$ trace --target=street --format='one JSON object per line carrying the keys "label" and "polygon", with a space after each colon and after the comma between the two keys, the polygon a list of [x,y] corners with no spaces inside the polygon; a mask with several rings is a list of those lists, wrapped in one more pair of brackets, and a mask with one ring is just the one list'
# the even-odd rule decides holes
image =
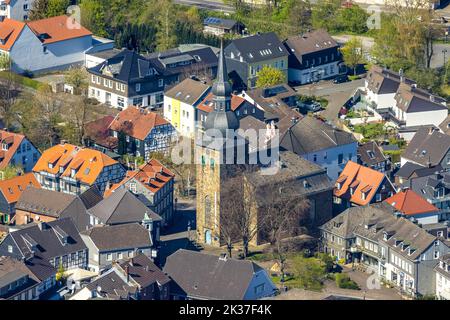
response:
{"label": "street", "polygon": [[235,9],[230,6],[224,4],[222,0],[174,0],[174,3],[183,5],[196,6],[200,8],[228,13],[233,13]]}

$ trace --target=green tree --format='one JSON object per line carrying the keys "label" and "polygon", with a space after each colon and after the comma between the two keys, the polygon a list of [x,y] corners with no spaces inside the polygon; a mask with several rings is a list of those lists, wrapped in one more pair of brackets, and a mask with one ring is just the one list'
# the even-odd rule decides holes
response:
{"label": "green tree", "polygon": [[173,17],[175,12],[174,11],[174,6],[170,0],[161,0],[157,9],[158,14],[157,19],[157,30],[156,39],[157,47],[156,47],[158,51],[163,51],[167,50],[176,46],[177,42],[177,37],[174,32],[175,25]]}
{"label": "green tree", "polygon": [[286,77],[284,73],[280,70],[276,68],[269,66],[264,66],[257,74],[257,76],[256,87],[261,88],[273,86],[278,84],[285,83],[286,81]]}
{"label": "green tree", "polygon": [[107,10],[105,6],[103,5],[101,1],[95,0],[82,0],[80,4],[81,21],[81,25],[82,25],[95,34],[99,36],[107,36],[105,13]]}
{"label": "green tree", "polygon": [[24,171],[22,167],[15,165],[8,165],[0,171],[0,179],[5,180],[7,180],[15,177],[24,173]]}
{"label": "green tree", "polygon": [[66,278],[67,277],[65,267],[64,269],[63,265],[61,261],[57,270],[56,277],[55,276],[56,281],[64,281]]}
{"label": "green tree", "polygon": [[317,3],[312,11],[312,24],[315,29],[324,28],[330,32],[334,32],[338,30],[338,26],[336,18],[341,7],[341,0],[322,0]]}
{"label": "green tree", "polygon": [[52,17],[56,16],[65,15],[66,11],[70,4],[70,0],[48,0],[46,10],[45,17]]}
{"label": "green tree", "polygon": [[341,48],[341,52],[343,56],[344,63],[349,67],[353,69],[354,75],[356,74],[356,70],[357,66],[364,63],[365,61],[363,45],[361,38],[353,37]]}
{"label": "green tree", "polygon": [[67,72],[64,77],[65,82],[70,85],[74,88],[74,94],[78,94],[77,95],[81,94],[87,89],[88,85],[88,75],[84,68],[72,68],[67,71]]}
{"label": "green tree", "polygon": [[292,262],[292,268],[297,279],[301,287],[306,289],[319,290],[322,288],[326,272],[325,266],[319,259],[313,258],[306,258],[302,256],[296,256]]}
{"label": "green tree", "polygon": [[365,10],[360,7],[356,5],[352,5],[350,8],[346,8],[340,9],[337,18],[337,23],[339,27],[342,31],[345,31],[360,34],[366,33],[368,29],[367,26],[367,22],[369,15]]}
{"label": "green tree", "polygon": [[12,61],[9,55],[8,54],[0,53],[0,70],[7,70],[9,71],[12,64]]}
{"label": "green tree", "polygon": [[33,21],[33,20],[37,20],[41,19],[46,18],[47,7],[48,5],[48,0],[34,0],[29,15],[29,19]]}

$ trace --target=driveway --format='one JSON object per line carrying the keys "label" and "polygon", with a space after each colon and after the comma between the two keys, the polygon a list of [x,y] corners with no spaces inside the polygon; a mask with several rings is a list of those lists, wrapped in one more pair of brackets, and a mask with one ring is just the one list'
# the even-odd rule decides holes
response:
{"label": "driveway", "polygon": [[348,100],[358,87],[364,87],[364,79],[356,80],[339,84],[335,84],[331,81],[322,81],[318,83],[301,86],[294,88],[297,92],[303,95],[322,97],[328,100],[328,107],[320,114],[326,119],[334,123],[338,120],[338,115],[339,111],[346,101]]}

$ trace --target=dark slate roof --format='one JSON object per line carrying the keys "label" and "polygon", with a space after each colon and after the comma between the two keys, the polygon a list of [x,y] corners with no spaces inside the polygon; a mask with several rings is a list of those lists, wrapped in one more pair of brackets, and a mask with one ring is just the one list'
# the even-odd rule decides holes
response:
{"label": "dark slate roof", "polygon": [[102,200],[103,200],[103,197],[99,189],[95,186],[93,186],[84,192],[80,195],[79,196],[80,199],[86,208],[86,209],[90,209]]}
{"label": "dark slate roof", "polygon": [[419,169],[424,168],[423,166],[407,161],[395,174],[395,176],[396,176],[408,179],[415,171]]}
{"label": "dark slate roof", "polygon": [[[46,223],[40,223],[31,227],[15,231],[9,234],[8,236],[12,237],[17,244],[21,252],[23,257],[29,257],[33,256],[32,252],[32,248],[29,243],[30,241],[36,243],[36,248],[33,255],[47,261],[55,257],[60,256],[87,249],[83,241],[80,236],[78,231],[74,224],[70,218],[61,219]],[[61,229],[68,236],[67,240],[67,244],[64,245],[59,235],[57,235]]]}
{"label": "dark slate roof", "polygon": [[416,133],[401,157],[419,164],[423,166],[434,166],[440,164],[446,154],[450,148],[450,136],[441,133],[437,131],[429,132],[432,130],[425,128],[421,128]]}
{"label": "dark slate roof", "polygon": [[217,27],[225,29],[231,29],[235,26],[237,22],[235,20],[219,18],[215,17],[208,17],[204,19],[203,24],[206,25],[214,27]]}
{"label": "dark slate roof", "polygon": [[450,173],[444,172],[438,172],[434,173],[429,173],[428,175],[422,176],[409,180],[403,184],[403,187],[407,187],[411,189],[418,194],[424,198],[431,200],[435,200],[435,190],[440,187],[444,187],[444,195],[445,197],[449,196],[450,192]]}
{"label": "dark slate roof", "polygon": [[440,125],[439,123],[439,127],[442,132],[448,135],[450,134],[450,114]]}
{"label": "dark slate roof", "polygon": [[125,277],[118,272],[115,268],[112,268],[106,272],[86,286],[88,290],[96,292],[96,295],[105,298],[115,300],[128,300],[129,295],[134,295],[138,289],[136,287],[128,284]]}
{"label": "dark slate roof", "polygon": [[27,281],[14,289],[3,294],[0,294],[0,298],[7,299],[18,293],[34,286],[41,282],[44,279],[39,279],[26,265],[26,263],[16,259],[10,257],[2,256],[0,258],[0,288],[5,287],[14,282],[27,276]]}
{"label": "dark slate roof", "polygon": [[292,151],[299,155],[302,155],[347,144],[356,143],[356,140],[352,134],[333,127],[333,126],[311,116],[307,116],[300,119],[288,129],[284,135],[280,137],[280,146],[287,150]]}
{"label": "dark slate roof", "polygon": [[104,224],[116,224],[138,222],[142,222],[146,213],[149,217],[155,221],[161,220],[161,217],[147,207],[128,190],[120,187],[119,189],[112,192],[110,196],[104,199],[89,210],[89,213],[95,216]]}
{"label": "dark slate roof", "polygon": [[397,103],[397,107],[405,112],[411,113],[416,112],[434,111],[441,110],[446,110],[448,109],[445,103],[445,99],[435,96],[425,91],[408,85],[404,83],[401,83],[397,92],[395,99]]}
{"label": "dark slate roof", "polygon": [[[352,207],[348,209],[323,225],[322,224],[321,229],[345,238],[352,238],[357,235],[379,242],[384,242],[394,251],[409,260],[415,260],[426,250],[433,244],[436,238],[423,229],[406,218],[394,216],[395,209],[388,204],[383,202],[366,206]],[[408,250],[403,250],[398,246],[393,246],[396,240],[408,243],[410,247],[415,249],[414,253],[408,254]],[[390,236],[387,241],[383,241],[383,235],[386,231]]]}
{"label": "dark slate roof", "polygon": [[88,70],[91,73],[98,74],[96,75],[105,76],[102,72],[105,68],[111,71],[114,79],[125,83],[129,83],[139,79],[150,78],[154,77],[154,75],[147,75],[148,69],[153,67],[146,58],[132,50],[124,49],[121,52],[108,59],[102,63]]}
{"label": "dark slate roof", "polygon": [[[153,53],[146,56],[150,62],[156,69],[159,73],[165,76],[187,72],[192,68],[198,68],[197,66],[212,68],[216,67],[218,62],[218,58],[212,47],[202,47],[200,48],[187,51],[183,51],[177,48],[171,49],[165,52]],[[183,65],[184,62],[189,64]],[[173,64],[172,66],[168,64]]]}
{"label": "dark slate roof", "polygon": [[80,232],[83,235],[88,236],[100,251],[104,251],[119,250],[137,248],[147,248],[152,246],[152,242],[148,229],[137,223],[126,223],[128,224],[123,224],[111,226],[96,226],[88,230]]}
{"label": "dark slate roof", "polygon": [[358,146],[358,160],[362,162],[362,164],[366,165],[367,166],[371,166],[387,160],[377,143],[373,141],[363,144]]}
{"label": "dark slate roof", "polygon": [[61,212],[68,207],[71,202],[76,198],[76,196],[60,192],[38,188],[28,188],[23,191],[16,205],[16,209],[23,210],[28,212],[32,212],[39,215],[44,215],[56,218],[60,217]]}
{"label": "dark slate roof", "polygon": [[251,63],[264,61],[288,56],[288,53],[285,47],[274,32],[267,33],[262,33],[233,40],[226,50],[227,54],[227,58],[229,57],[228,50],[233,45],[247,63]]}
{"label": "dark slate roof", "polygon": [[125,271],[128,267],[128,272],[131,278],[144,288],[156,282],[159,285],[163,285],[168,283],[171,281],[169,277],[152,262],[148,257],[141,253],[141,254],[120,263],[120,268]]}
{"label": "dark slate roof", "polygon": [[41,257],[37,256],[35,256],[31,258],[24,261],[25,264],[30,271],[41,281],[43,281],[49,278],[57,273],[57,270],[47,261]]}
{"label": "dark slate roof", "polygon": [[263,269],[255,263],[247,260],[226,259],[222,260],[218,256],[181,249],[180,249],[167,258],[164,270],[188,296],[201,299],[238,300],[242,300],[246,292],[255,273]]}
{"label": "dark slate roof", "polygon": [[[383,94],[396,93],[400,85],[401,81],[401,77],[399,73],[374,65],[369,72],[365,80],[368,82],[368,88],[373,92],[379,94]],[[407,78],[403,78],[404,82],[409,85],[416,84],[413,80]]]}

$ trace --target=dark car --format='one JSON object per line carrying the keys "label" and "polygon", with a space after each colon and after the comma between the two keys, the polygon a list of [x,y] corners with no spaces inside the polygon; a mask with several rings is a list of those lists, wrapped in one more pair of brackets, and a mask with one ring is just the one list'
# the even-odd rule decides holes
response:
{"label": "dark car", "polygon": [[333,83],[337,84],[342,83],[344,83],[349,81],[349,79],[347,75],[340,75],[342,76],[337,76],[333,81]]}

